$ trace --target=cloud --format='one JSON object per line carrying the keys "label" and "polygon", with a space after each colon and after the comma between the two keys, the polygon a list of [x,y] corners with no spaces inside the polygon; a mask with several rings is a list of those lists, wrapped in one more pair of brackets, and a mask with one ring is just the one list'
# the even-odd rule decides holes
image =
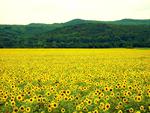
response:
{"label": "cloud", "polygon": [[97,20],[115,20],[125,18],[146,18],[144,19],[150,18],[150,7],[150,0],[0,0],[0,23],[3,24],[27,24],[33,22],[47,23],[62,22],[67,21],[74,18],[90,19]]}

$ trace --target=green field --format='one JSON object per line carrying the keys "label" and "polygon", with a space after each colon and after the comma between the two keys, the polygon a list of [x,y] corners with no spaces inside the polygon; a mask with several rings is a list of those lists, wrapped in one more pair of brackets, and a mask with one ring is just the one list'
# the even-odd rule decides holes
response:
{"label": "green field", "polygon": [[146,113],[150,112],[150,49],[0,49],[0,113],[46,113],[50,112],[55,113],[60,113],[58,112],[67,113],[109,113]]}

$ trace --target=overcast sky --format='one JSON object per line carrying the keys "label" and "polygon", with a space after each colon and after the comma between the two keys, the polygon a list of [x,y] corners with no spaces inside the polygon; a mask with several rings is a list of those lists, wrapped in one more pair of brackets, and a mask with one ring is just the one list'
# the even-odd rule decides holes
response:
{"label": "overcast sky", "polygon": [[144,19],[150,19],[150,0],[0,0],[0,24],[19,24],[40,23],[56,23],[65,22],[72,19],[78,18],[90,20],[116,20],[125,18]]}

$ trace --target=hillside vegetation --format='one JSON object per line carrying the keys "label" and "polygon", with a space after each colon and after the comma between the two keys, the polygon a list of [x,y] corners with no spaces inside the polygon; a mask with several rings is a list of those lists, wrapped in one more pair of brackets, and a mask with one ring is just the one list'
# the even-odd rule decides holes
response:
{"label": "hillside vegetation", "polygon": [[76,19],[63,23],[46,24],[38,23],[32,23],[28,25],[0,25],[0,47],[3,48],[38,48],[52,48],[100,48],[121,47],[125,47],[129,48],[134,47],[150,47],[150,20],[140,20],[126,19],[115,21],[95,21],[87,20]]}

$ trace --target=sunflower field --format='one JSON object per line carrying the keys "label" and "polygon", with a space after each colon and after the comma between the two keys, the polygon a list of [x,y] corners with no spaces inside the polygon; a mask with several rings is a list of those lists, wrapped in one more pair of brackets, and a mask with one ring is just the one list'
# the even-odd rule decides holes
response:
{"label": "sunflower field", "polygon": [[150,113],[150,49],[0,49],[0,113],[68,113]]}

